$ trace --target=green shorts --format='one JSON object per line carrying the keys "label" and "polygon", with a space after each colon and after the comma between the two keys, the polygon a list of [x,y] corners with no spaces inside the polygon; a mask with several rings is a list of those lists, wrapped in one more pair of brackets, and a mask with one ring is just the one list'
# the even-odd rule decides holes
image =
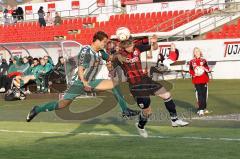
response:
{"label": "green shorts", "polygon": [[[64,95],[63,99],[68,100],[73,100],[80,95],[84,94],[85,93],[83,84],[80,80],[76,80],[69,88]],[[92,88],[96,88],[103,79],[95,79],[97,80],[90,81],[89,84]]]}

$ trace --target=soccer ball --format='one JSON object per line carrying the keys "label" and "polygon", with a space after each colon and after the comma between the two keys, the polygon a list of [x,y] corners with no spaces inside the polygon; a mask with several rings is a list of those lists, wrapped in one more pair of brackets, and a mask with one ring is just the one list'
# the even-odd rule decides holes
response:
{"label": "soccer ball", "polygon": [[121,27],[117,29],[116,34],[117,38],[121,41],[124,41],[129,39],[131,34],[130,35],[130,30],[128,28],[124,27]]}
{"label": "soccer ball", "polygon": [[203,67],[198,66],[194,69],[195,75],[200,76],[206,71],[202,68]]}

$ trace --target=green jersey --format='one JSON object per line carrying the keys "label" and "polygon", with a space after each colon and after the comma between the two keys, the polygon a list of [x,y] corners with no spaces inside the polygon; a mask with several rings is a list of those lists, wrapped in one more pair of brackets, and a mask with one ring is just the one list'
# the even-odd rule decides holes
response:
{"label": "green jersey", "polygon": [[44,65],[38,65],[38,66],[37,70],[38,68],[37,72],[38,76],[47,74],[49,72],[53,69],[53,66],[51,64],[47,63],[43,66]]}
{"label": "green jersey", "polygon": [[[82,48],[78,55],[78,66],[81,66],[85,68],[84,74],[84,78],[88,81],[92,81],[95,80],[97,75],[101,69],[101,65],[103,65],[103,60],[107,60],[109,57],[105,50],[101,50],[97,52],[94,51],[91,47],[92,46],[86,46]],[[78,75],[77,72],[73,78],[73,80],[77,80],[78,79]]]}

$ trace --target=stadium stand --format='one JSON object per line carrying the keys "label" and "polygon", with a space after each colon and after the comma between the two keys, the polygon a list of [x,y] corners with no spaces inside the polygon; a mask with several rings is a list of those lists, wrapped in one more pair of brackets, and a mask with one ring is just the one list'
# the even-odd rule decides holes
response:
{"label": "stadium stand", "polygon": [[237,24],[229,24],[229,25],[227,24],[223,25],[220,29],[220,31],[212,32],[208,32],[206,36],[206,39],[218,39],[233,38],[240,38],[240,31],[239,33],[240,27],[240,19],[238,19]]}
{"label": "stadium stand", "polygon": [[[19,42],[42,41],[53,41],[55,36],[64,36],[68,40],[75,40],[83,44],[87,44],[91,42],[91,37],[95,31],[100,30],[100,29],[106,31],[109,35],[113,35],[118,27],[124,26],[129,28],[132,33],[141,33],[155,25],[160,24],[160,28],[166,28],[162,31],[170,31],[170,30],[185,24],[213,11],[212,9],[199,9],[195,10],[188,10],[170,11],[147,13],[125,14],[111,15],[109,21],[102,22],[98,22],[96,17],[92,17],[68,19],[63,19],[63,25],[40,28],[37,21],[31,22],[24,22],[18,23],[14,25],[0,25],[0,42],[6,43],[13,42]],[[68,34],[72,30],[79,30],[79,34]],[[168,22],[170,23],[162,23],[170,19],[174,20]],[[168,27],[173,25],[174,23],[174,27]],[[182,19],[187,19],[183,21]]]}

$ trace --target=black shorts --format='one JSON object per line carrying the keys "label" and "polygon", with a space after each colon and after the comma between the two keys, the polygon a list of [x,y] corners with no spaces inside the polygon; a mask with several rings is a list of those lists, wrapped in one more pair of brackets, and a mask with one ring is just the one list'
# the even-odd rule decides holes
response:
{"label": "black shorts", "polygon": [[139,82],[135,84],[130,84],[129,82],[129,87],[130,91],[134,98],[139,97],[148,97],[152,95],[155,95],[155,92],[162,88],[163,86],[161,84],[154,81],[150,78],[150,77],[146,76],[142,78],[141,82]]}

